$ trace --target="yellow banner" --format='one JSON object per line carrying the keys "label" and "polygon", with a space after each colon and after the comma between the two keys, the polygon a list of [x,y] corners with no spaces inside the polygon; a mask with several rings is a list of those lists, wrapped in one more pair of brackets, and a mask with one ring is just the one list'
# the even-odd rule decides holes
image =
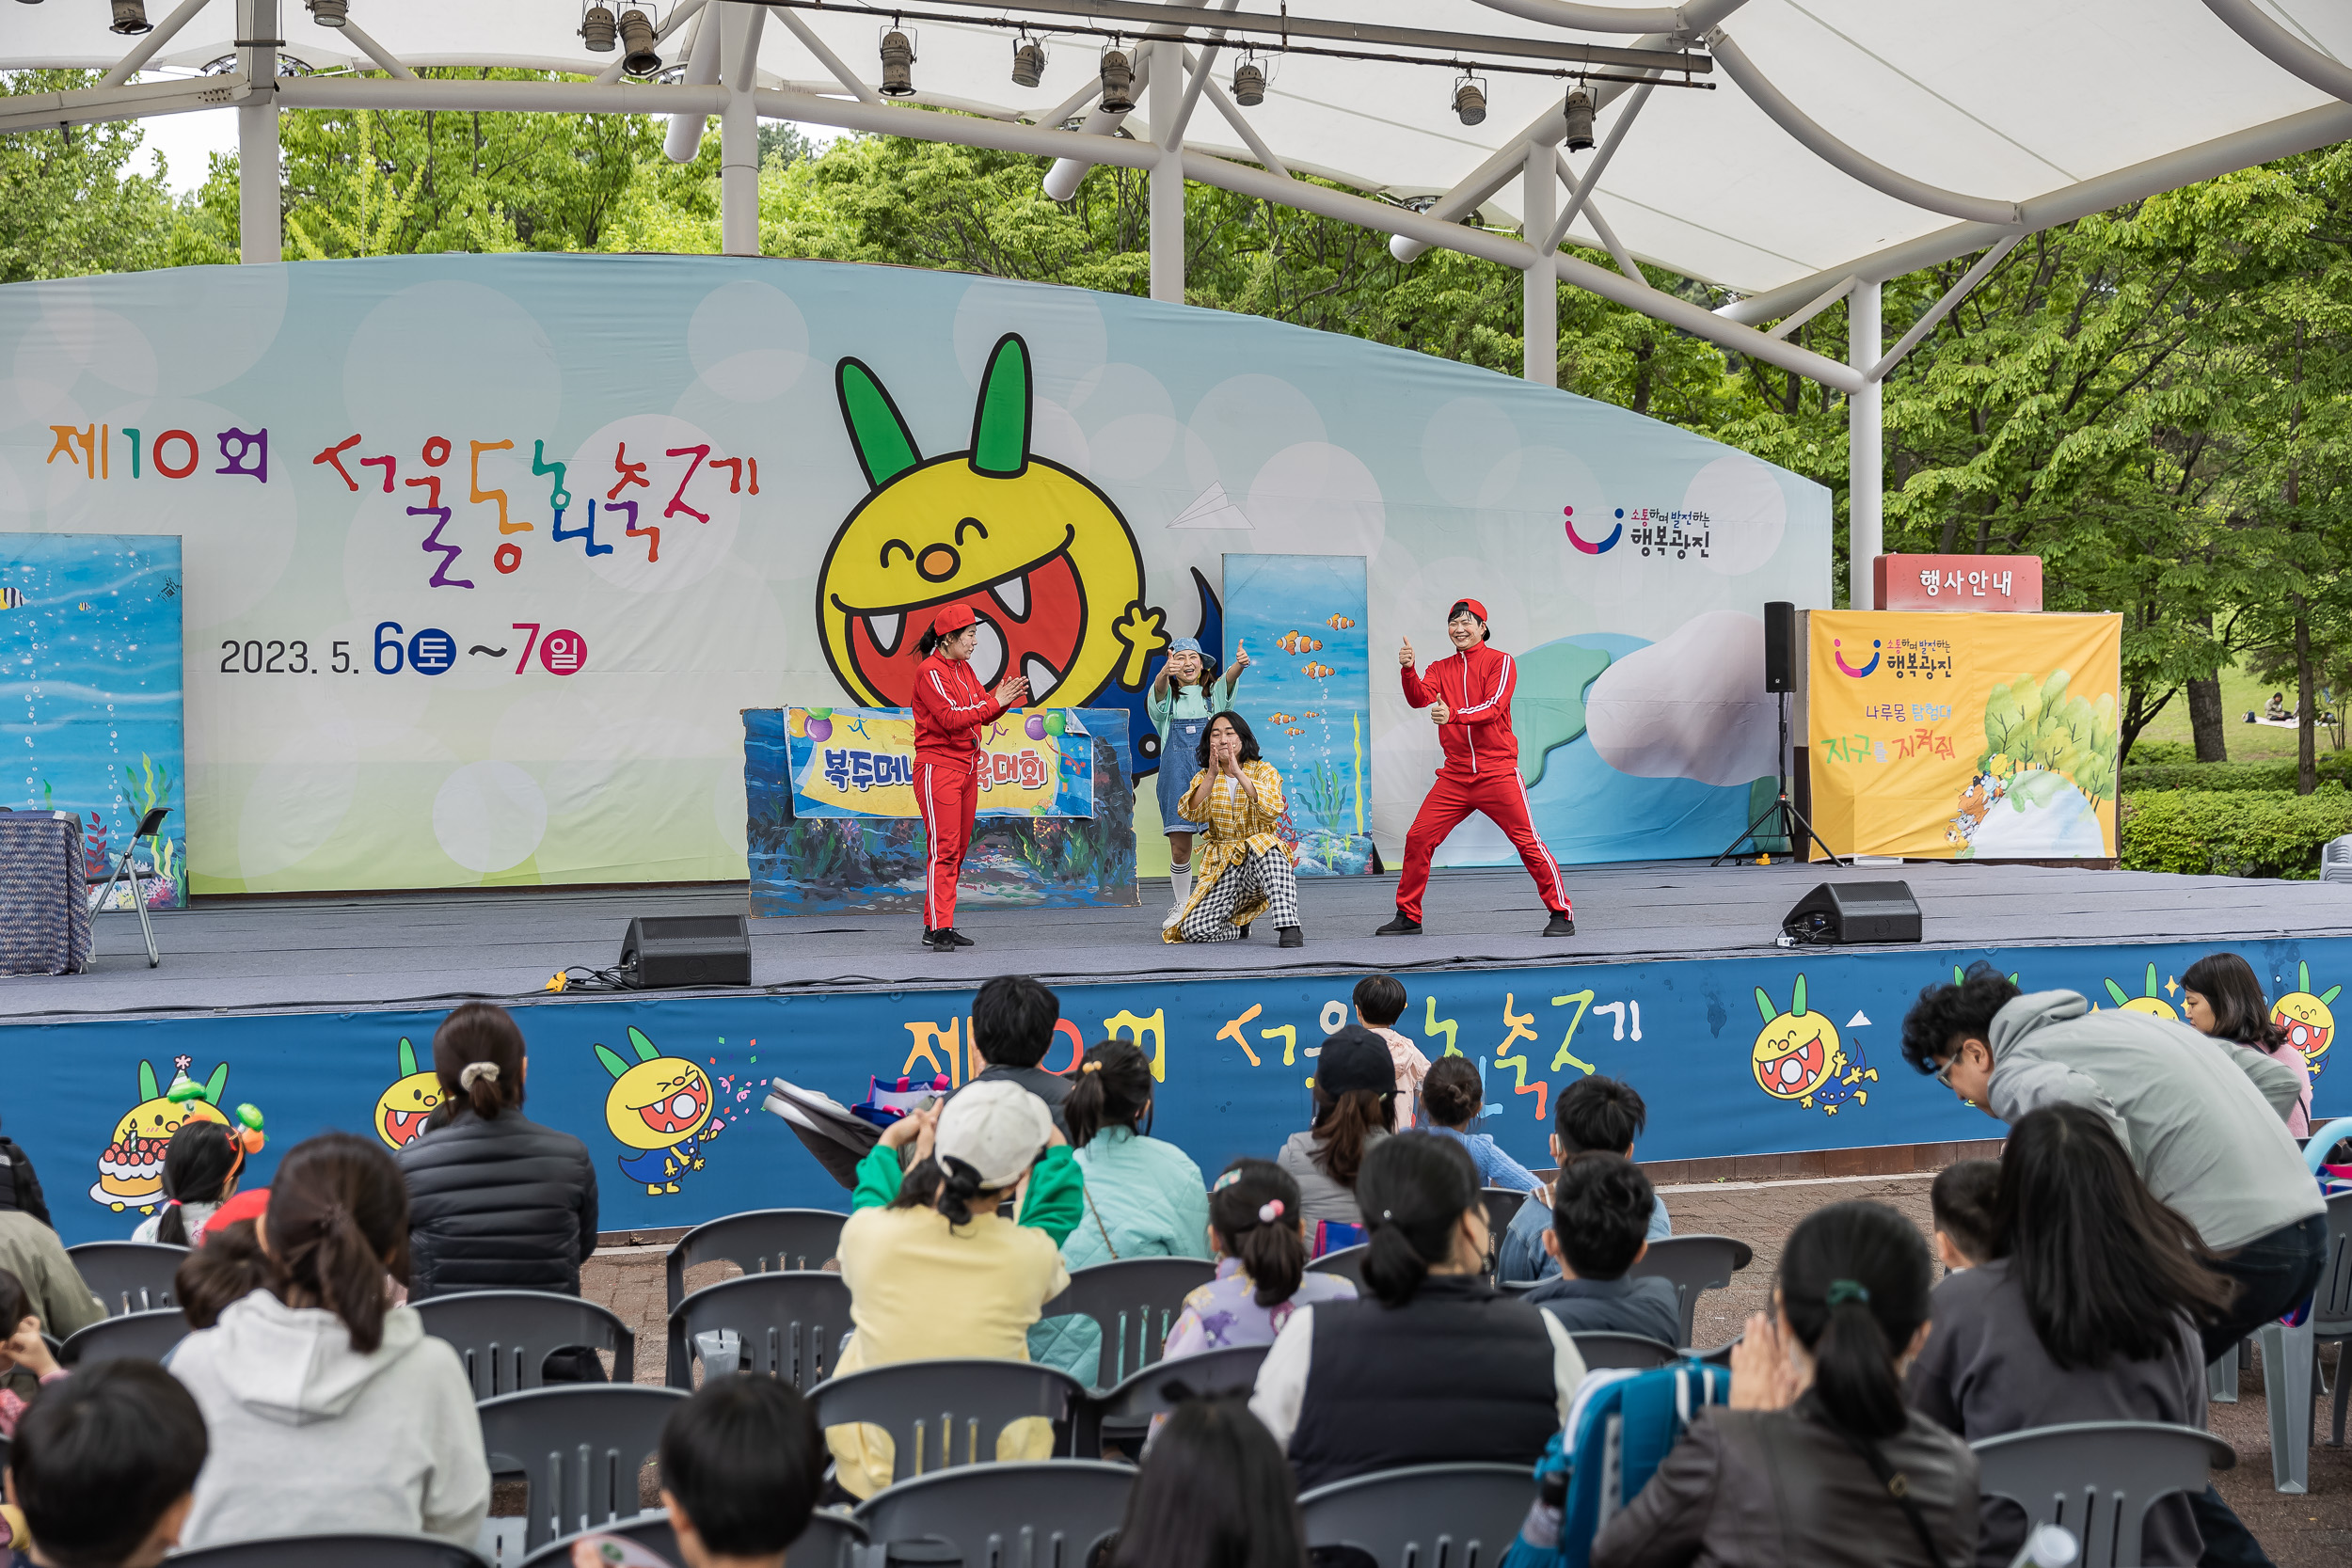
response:
{"label": "yellow banner", "polygon": [[[805,816],[915,817],[914,721],[906,710],[793,707],[787,710],[796,815]],[[1092,740],[1075,709],[1010,710],[980,730],[979,816],[1092,817]]]}
{"label": "yellow banner", "polygon": [[1809,613],[1805,731],[1813,824],[1838,854],[1884,854],[1924,859],[2097,859],[2115,854],[2121,618],[2115,615],[1815,610]]}

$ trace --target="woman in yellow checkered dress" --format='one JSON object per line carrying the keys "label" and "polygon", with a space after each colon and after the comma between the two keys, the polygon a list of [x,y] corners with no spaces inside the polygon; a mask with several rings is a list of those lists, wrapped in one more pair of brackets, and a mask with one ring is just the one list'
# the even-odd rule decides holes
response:
{"label": "woman in yellow checkered dress", "polygon": [[1212,718],[1196,753],[1201,769],[1185,795],[1181,812],[1186,820],[1208,822],[1210,830],[1197,840],[1195,883],[1190,898],[1164,924],[1163,940],[1171,942],[1228,942],[1247,935],[1249,925],[1270,909],[1281,947],[1302,946],[1293,849],[1278,832],[1286,805],[1281,776],[1263,759],[1248,725],[1237,713],[1224,711]]}

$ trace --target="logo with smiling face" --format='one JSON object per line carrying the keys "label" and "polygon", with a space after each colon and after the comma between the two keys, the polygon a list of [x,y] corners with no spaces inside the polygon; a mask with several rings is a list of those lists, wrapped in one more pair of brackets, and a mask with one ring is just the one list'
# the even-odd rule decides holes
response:
{"label": "logo with smiling face", "polygon": [[2325,1069],[2321,1058],[2331,1043],[2334,1026],[2331,1005],[2343,990],[2341,986],[2331,987],[2323,993],[2313,994],[2308,963],[2298,961],[2298,990],[2280,995],[2273,1005],[2272,1021],[2286,1032],[2288,1041],[2305,1056],[2309,1069],[2315,1078]]}
{"label": "logo with smiling face", "polygon": [[2104,979],[2104,985],[2110,998],[2120,1009],[2138,1012],[2178,1022],[2179,1016],[2174,1007],[2159,994],[2156,966],[2151,961],[2146,966],[2141,995],[2129,995],[2121,985],[2111,978]]}
{"label": "logo with smiling face", "polygon": [[1873,640],[1871,645],[1872,651],[1867,663],[1858,668],[1849,665],[1842,652],[1842,640],[1833,638],[1834,659],[1839,671],[1849,677],[1859,678],[1871,674],[1879,666],[1882,657],[1882,640]]}
{"label": "logo with smiling face", "polygon": [[427,1116],[440,1103],[441,1094],[437,1074],[429,1068],[419,1071],[413,1044],[405,1036],[399,1040],[399,1065],[402,1076],[381,1093],[373,1117],[378,1136],[389,1148],[400,1149],[421,1134]]}
{"label": "logo with smiling face", "polygon": [[1014,673],[1029,678],[1032,705],[1077,705],[1114,683],[1132,693],[1144,684],[1147,658],[1168,645],[1163,612],[1144,604],[1141,557],[1132,530],[1106,496],[1073,470],[1031,453],[1032,389],[1028,349],[1017,334],[997,341],[982,379],[969,449],[925,460],[892,399],[871,369],[852,357],[839,361],[835,383],[843,418],[870,489],[833,539],[818,576],[818,609],[828,662],[844,686],[865,704],[909,706],[923,632],[939,608],[957,602],[969,606],[980,628],[972,671],[987,688]]}
{"label": "logo with smiling face", "polygon": [[1796,977],[1790,1008],[1783,1012],[1761,987],[1754,992],[1764,1023],[1752,1049],[1752,1070],[1760,1088],[1772,1098],[1833,1115],[1847,1100],[1867,1106],[1867,1091],[1859,1085],[1877,1079],[1876,1070],[1867,1067],[1859,1050],[1841,1041],[1838,1029],[1828,1016],[1808,1009],[1807,979],[1801,974]]}
{"label": "logo with smiling face", "polygon": [[640,1152],[619,1158],[619,1168],[633,1180],[644,1182],[648,1195],[675,1194],[679,1175],[703,1167],[702,1133],[714,1110],[714,1095],[710,1079],[701,1067],[683,1057],[663,1055],[642,1031],[631,1025],[627,1033],[636,1060],[633,1064],[600,1043],[593,1049],[614,1081],[605,1101],[608,1129],[624,1147]]}

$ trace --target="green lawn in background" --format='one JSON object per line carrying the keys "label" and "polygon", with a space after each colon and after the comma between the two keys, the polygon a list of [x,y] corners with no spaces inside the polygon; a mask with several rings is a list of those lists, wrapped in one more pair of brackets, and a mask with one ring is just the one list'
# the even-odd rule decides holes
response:
{"label": "green lawn in background", "polygon": [[[2249,709],[2261,713],[2271,691],[2282,689],[2277,684],[2264,684],[2243,668],[2233,666],[2221,672],[2222,705],[2226,720],[2225,736],[2229,761],[2259,761],[2293,758],[2296,754],[2297,732],[2294,729],[2245,723],[2245,715]],[[2193,740],[2185,692],[2176,694],[2153,721],[2142,731],[2137,741],[2176,741],[2188,746]],[[2323,725],[2317,729],[2316,745],[2322,754],[2334,749],[2328,729]],[[2323,703],[2323,710],[2332,711],[2335,705]],[[2285,691],[2291,708],[2295,692]]]}

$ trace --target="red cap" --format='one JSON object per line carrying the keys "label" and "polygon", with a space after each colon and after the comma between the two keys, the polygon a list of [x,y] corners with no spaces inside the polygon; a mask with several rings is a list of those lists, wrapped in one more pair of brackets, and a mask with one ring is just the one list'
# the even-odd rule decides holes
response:
{"label": "red cap", "polygon": [[974,625],[977,617],[968,604],[958,602],[943,606],[934,616],[931,628],[937,633],[945,636]]}
{"label": "red cap", "polygon": [[265,1187],[242,1190],[221,1205],[206,1223],[206,1236],[242,1220],[257,1219],[266,1212],[269,1201],[269,1189]]}
{"label": "red cap", "polygon": [[1465,598],[1456,602],[1483,623],[1489,619],[1486,610],[1481,601],[1474,598]]}

